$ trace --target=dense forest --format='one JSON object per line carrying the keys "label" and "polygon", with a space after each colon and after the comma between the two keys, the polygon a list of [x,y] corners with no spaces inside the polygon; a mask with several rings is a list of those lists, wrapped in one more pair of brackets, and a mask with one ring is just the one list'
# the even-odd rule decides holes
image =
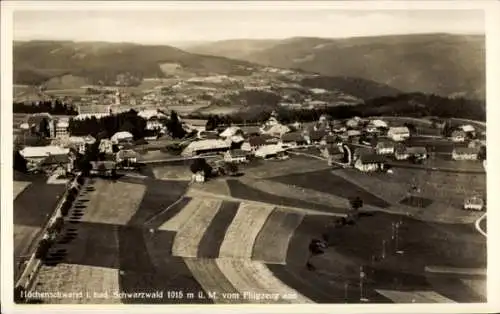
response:
{"label": "dense forest", "polygon": [[[323,114],[327,114],[337,119],[344,119],[356,116],[362,117],[375,116],[404,116],[415,117],[434,116],[442,118],[460,118],[484,121],[486,120],[486,106],[483,101],[460,98],[448,98],[435,95],[428,95],[421,93],[410,93],[393,96],[387,96],[379,97],[367,100],[364,105],[345,105],[325,108],[294,110],[283,108],[276,109],[279,119],[282,123],[315,121]],[[219,117],[218,120],[229,121],[233,123],[249,123],[262,122],[269,118],[272,109],[262,110],[257,114],[250,115],[243,112],[238,113],[225,117]],[[209,115],[197,114],[191,114],[188,118],[201,119],[214,118]]]}
{"label": "dense forest", "polygon": [[76,107],[70,104],[64,102],[58,99],[51,101],[43,101],[28,103],[17,103],[17,102],[13,104],[13,113],[22,113],[26,114],[41,113],[49,113],[55,115],[77,115],[78,111]]}

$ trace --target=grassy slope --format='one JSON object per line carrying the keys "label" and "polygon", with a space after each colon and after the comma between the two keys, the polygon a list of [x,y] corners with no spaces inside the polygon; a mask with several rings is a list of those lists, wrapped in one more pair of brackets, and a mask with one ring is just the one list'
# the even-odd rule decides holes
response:
{"label": "grassy slope", "polygon": [[[240,66],[247,66],[248,62],[231,60],[222,57],[206,56],[191,54],[170,46],[148,46],[125,43],[114,43],[92,42],[83,43],[77,42],[51,41],[31,41],[15,43],[13,52],[14,74],[14,82],[21,84],[38,84],[51,78],[61,76],[65,74],[71,74],[78,77],[65,77],[65,80],[83,82],[87,80],[93,83],[102,80],[112,82],[117,74],[128,72],[137,77],[152,77],[161,76],[162,72],[159,65],[163,63],[179,63],[183,68],[196,72],[211,72],[229,74],[241,70]],[[57,79],[53,79],[50,83],[57,83]]]}
{"label": "grassy slope", "polygon": [[[244,55],[244,59],[253,62],[280,67],[296,68],[320,73],[324,75],[357,77],[389,85],[406,92],[417,91],[447,95],[462,92],[470,96],[484,98],[485,86],[485,45],[483,36],[467,36],[443,34],[430,34],[428,35],[405,35],[340,39],[304,38],[293,38],[284,40],[268,48]],[[224,50],[224,42],[212,44],[210,52],[216,54]],[[241,51],[233,53],[233,57],[242,57]],[[205,53],[209,51],[208,45],[204,47]],[[229,56],[226,50],[223,55]]]}

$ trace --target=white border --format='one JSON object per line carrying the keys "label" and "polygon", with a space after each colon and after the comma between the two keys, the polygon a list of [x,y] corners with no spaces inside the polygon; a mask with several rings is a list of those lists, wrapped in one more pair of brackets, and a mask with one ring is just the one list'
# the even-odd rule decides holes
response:
{"label": "white border", "polygon": [[[498,123],[491,123],[496,117],[500,117],[500,91],[498,87],[498,80],[500,71],[500,1],[337,1],[333,2],[321,1],[313,1],[265,2],[261,1],[187,2],[95,1],[1,1],[1,8],[1,139],[1,177],[1,218],[2,250],[1,285],[2,308],[5,313],[28,313],[34,311],[42,313],[67,313],[71,310],[82,312],[101,310],[120,313],[135,313],[145,311],[156,313],[194,313],[200,310],[215,313],[237,313],[241,312],[264,313],[329,313],[336,311],[347,313],[483,313],[500,311],[499,302],[494,293],[500,291],[498,245],[495,240],[499,240],[499,213],[495,209],[500,208],[498,199],[493,191],[498,189],[497,175],[500,169],[498,139],[494,136],[498,133]],[[416,10],[465,10],[476,9],[485,10],[487,42],[487,100],[488,130],[488,203],[490,210],[488,214],[488,298],[489,304],[413,305],[307,305],[280,306],[210,305],[196,306],[192,305],[162,306],[105,306],[89,305],[73,306],[37,305],[36,309],[31,306],[14,306],[12,302],[12,271],[13,267],[12,250],[13,246],[12,183],[12,26],[12,14],[16,10],[115,10],[207,10],[211,11],[230,10],[316,10],[320,9],[365,10]]]}

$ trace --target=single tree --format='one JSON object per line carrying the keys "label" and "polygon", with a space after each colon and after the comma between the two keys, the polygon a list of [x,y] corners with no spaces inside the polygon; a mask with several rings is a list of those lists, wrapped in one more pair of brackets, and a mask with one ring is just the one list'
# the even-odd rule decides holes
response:
{"label": "single tree", "polygon": [[13,166],[14,170],[24,173],[27,172],[27,162],[24,158],[20,153],[19,150],[15,150],[14,152],[13,161]]}
{"label": "single tree", "polygon": [[351,210],[350,213],[350,218],[357,219],[359,216],[359,210],[362,206],[363,208],[363,200],[358,196],[353,198],[350,201]]}
{"label": "single tree", "polygon": [[408,129],[410,133],[410,137],[411,135],[412,137],[416,135],[417,135],[417,130],[416,126],[412,123],[404,123],[404,127],[405,125]]}
{"label": "single tree", "polygon": [[238,165],[236,163],[230,162],[232,163],[227,163],[226,166],[227,171],[225,172],[229,173],[230,176],[235,175],[237,174],[239,169],[238,170]]}
{"label": "single tree", "polygon": [[478,158],[481,162],[482,161],[486,160],[487,154],[486,149],[486,145],[485,147],[484,145],[480,147],[478,154]]}

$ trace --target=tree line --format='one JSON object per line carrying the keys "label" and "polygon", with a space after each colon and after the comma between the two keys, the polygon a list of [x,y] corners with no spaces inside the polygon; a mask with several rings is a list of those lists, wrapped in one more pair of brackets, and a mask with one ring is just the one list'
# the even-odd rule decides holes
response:
{"label": "tree line", "polygon": [[78,110],[74,105],[64,102],[59,99],[54,100],[40,101],[36,102],[26,103],[18,102],[14,102],[13,107],[13,113],[31,113],[29,114],[38,113],[44,113],[46,112],[55,115],[69,115],[73,116],[78,114]]}
{"label": "tree line", "polygon": [[393,96],[386,96],[374,98],[366,101],[364,105],[343,105],[326,107],[311,109],[302,109],[296,110],[279,107],[270,107],[251,114],[247,112],[240,112],[229,115],[206,115],[198,113],[189,114],[189,118],[194,119],[208,119],[207,125],[212,129],[216,125],[261,123],[269,119],[271,112],[275,111],[280,122],[285,123],[317,121],[321,115],[326,114],[338,119],[347,119],[356,116],[362,117],[391,115],[392,116],[403,116],[416,117],[433,116],[443,118],[460,118],[485,121],[486,117],[485,103],[483,101],[460,98],[448,98],[435,95],[429,95],[421,93],[409,93]]}

